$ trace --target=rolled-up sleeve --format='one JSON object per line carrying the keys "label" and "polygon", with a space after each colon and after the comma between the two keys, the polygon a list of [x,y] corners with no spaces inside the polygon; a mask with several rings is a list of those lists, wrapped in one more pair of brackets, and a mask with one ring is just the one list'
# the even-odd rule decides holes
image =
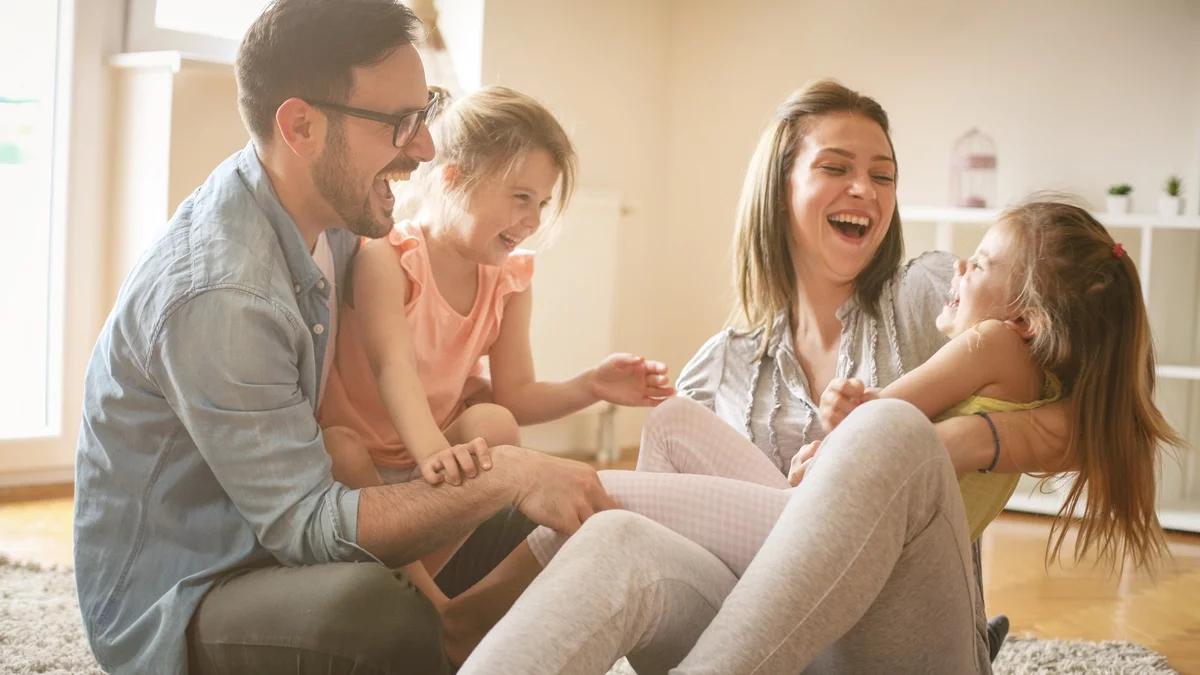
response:
{"label": "rolled-up sleeve", "polygon": [[312,349],[305,325],[278,303],[240,287],[204,291],[180,304],[158,328],[146,364],[147,374],[156,382],[218,482],[253,531],[259,542],[283,564],[296,565],[371,558],[356,545],[358,493],[333,480],[327,455],[312,407],[300,384],[305,354]]}

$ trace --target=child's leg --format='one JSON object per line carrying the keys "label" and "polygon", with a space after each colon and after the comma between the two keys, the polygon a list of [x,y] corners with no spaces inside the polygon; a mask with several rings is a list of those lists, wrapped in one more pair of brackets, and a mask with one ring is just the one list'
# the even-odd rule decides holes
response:
{"label": "child's leg", "polygon": [[[488,446],[503,445],[515,445],[519,443],[519,428],[513,415],[504,407],[490,403],[483,403],[467,407],[462,414],[446,427],[444,434],[448,442],[454,445],[466,443],[477,438],[483,438]],[[431,553],[423,559],[423,563],[430,574],[436,575],[462,544],[466,537],[460,541]]]}
{"label": "child's leg", "polygon": [[[322,430],[326,449],[332,459],[332,474],[335,479],[351,488],[359,488],[379,486],[384,484],[379,472],[371,460],[370,456],[357,433],[346,427],[330,427]],[[426,568],[421,562],[415,562],[403,567],[410,580],[435,606],[440,612],[448,600],[433,580]]]}
{"label": "child's leg", "polygon": [[[790,490],[769,487],[749,482],[713,476],[622,471],[600,471],[599,475],[606,490],[621,507],[648,517],[699,544],[715,555],[739,578],[771,530],[789,498]],[[539,527],[530,534],[526,541],[539,564],[544,567],[568,538],[545,527]]]}
{"label": "child's leg", "polygon": [[[623,508],[645,515],[703,546],[725,563],[739,577],[770,532],[788,500],[791,490],[773,488],[749,482],[713,476],[602,470],[599,475],[606,489]],[[446,651],[453,664],[461,663],[555,554],[568,537],[540,526],[490,574],[477,584],[449,602],[444,613]]]}
{"label": "child's leg", "polygon": [[503,616],[543,568],[532,553],[527,540],[517,546],[502,562],[480,581],[446,603],[444,608],[439,608],[443,622],[443,647],[450,662],[456,666],[461,665],[487,633]]}
{"label": "child's leg", "polygon": [[685,397],[674,397],[663,402],[651,412],[643,429],[641,444],[637,466],[637,471],[695,474],[726,477],[781,489],[789,487],[786,477],[752,442],[705,407]]}
{"label": "child's leg", "polygon": [[335,426],[323,429],[322,433],[326,449],[332,460],[332,474],[334,479],[347,486],[355,489],[383,485],[383,481],[359,435],[348,427]]}
{"label": "child's leg", "polygon": [[482,403],[467,407],[445,430],[444,434],[448,442],[454,445],[466,443],[476,438],[483,438],[488,446],[505,445],[519,445],[520,439],[519,426],[511,412],[499,405],[492,403]]}

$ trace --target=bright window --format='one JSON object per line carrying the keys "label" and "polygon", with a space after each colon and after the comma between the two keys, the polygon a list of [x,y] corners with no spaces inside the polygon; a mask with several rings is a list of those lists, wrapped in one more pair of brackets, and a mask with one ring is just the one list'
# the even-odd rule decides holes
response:
{"label": "bright window", "polygon": [[214,36],[239,42],[246,30],[262,11],[266,4],[265,0],[208,0],[200,4],[194,0],[157,0],[155,11],[155,23],[158,28]]}
{"label": "bright window", "polygon": [[0,249],[0,317],[4,317],[5,330],[0,331],[0,371],[4,379],[0,391],[0,439],[46,434],[60,405],[55,355],[51,351],[55,303],[50,292],[58,285],[51,275],[55,268],[52,253],[52,195],[59,16],[57,1],[0,0],[0,220],[3,224],[4,244]]}
{"label": "bright window", "polygon": [[266,6],[268,0],[138,0],[127,0],[124,48],[126,52],[137,52],[169,50],[231,63],[244,33]]}

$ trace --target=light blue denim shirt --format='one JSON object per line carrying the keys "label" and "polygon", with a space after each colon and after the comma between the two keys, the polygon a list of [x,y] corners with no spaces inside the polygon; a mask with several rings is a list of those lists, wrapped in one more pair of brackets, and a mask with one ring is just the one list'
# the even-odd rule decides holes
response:
{"label": "light blue denim shirt", "polygon": [[[86,375],[82,426],[77,451],[75,529],[76,580],[83,621],[93,652],[106,671],[137,673],[184,673],[187,669],[185,630],[200,600],[218,577],[235,568],[259,564],[302,565],[371,558],[356,545],[358,493],[334,481],[314,413],[329,331],[329,282],[320,272],[290,216],[283,210],[252,144],[223,162],[177,210],[164,236],[149,248],[126,279],[94,349]],[[356,237],[341,228],[327,231],[339,284],[356,246]]]}

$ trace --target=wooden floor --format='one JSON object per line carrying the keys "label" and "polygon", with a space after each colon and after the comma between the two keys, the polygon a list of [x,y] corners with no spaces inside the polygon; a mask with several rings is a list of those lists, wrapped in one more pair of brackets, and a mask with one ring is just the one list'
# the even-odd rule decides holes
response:
{"label": "wooden floor", "polygon": [[1166,563],[1156,579],[1130,571],[1110,574],[1106,568],[1095,569],[1093,560],[1070,566],[1044,566],[1045,547],[1051,520],[1047,517],[1006,513],[989,526],[984,535],[983,552],[985,598],[988,614],[1008,614],[1014,633],[1030,633],[1043,637],[1096,640],[1117,639],[1140,643],[1166,655],[1174,668],[1184,674],[1200,674],[1200,535],[1168,533],[1168,540],[1173,559]]}
{"label": "wooden floor", "polygon": [[[1119,639],[1134,641],[1164,653],[1178,672],[1200,674],[1200,535],[1171,534],[1169,540],[1174,559],[1155,581],[1133,573],[1114,577],[1085,563],[1079,566],[1046,568],[1043,561],[1049,525],[1048,518],[1006,513],[990,526],[984,538],[984,584],[989,614],[1005,613],[1011,618],[1013,633],[1030,633],[1045,637],[1098,640]],[[72,564],[71,498],[56,498],[0,504],[0,555],[47,564]]]}

